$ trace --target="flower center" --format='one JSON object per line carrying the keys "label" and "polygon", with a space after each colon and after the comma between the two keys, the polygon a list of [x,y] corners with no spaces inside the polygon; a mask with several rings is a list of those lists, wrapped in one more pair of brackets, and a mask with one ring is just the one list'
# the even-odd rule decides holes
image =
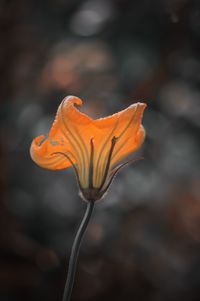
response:
{"label": "flower center", "polygon": [[[55,152],[51,154],[54,155],[63,155],[72,165],[76,174],[77,179],[79,186],[79,187],[84,198],[88,200],[97,200],[101,198],[105,191],[105,187],[106,187],[109,181],[110,177],[111,161],[114,149],[115,146],[118,139],[118,138],[114,136],[111,140],[111,145],[109,150],[107,154],[101,163],[102,164],[99,164],[97,168],[95,168],[94,159],[95,146],[94,145],[94,138],[90,138],[90,151],[89,166],[85,166],[85,168],[88,168],[88,179],[85,180],[80,172],[83,168],[76,163],[74,163],[74,158],[71,152]],[[99,184],[95,183],[95,179],[99,179],[100,180]]]}

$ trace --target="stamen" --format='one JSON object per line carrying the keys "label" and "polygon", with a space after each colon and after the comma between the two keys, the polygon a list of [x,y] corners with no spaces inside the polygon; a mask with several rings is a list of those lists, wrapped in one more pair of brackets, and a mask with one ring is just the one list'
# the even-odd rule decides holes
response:
{"label": "stamen", "polygon": [[84,175],[85,181],[87,180],[88,176],[88,171],[89,161],[90,161],[87,147],[86,146],[86,142],[85,144],[84,140],[80,134],[77,128],[75,126],[74,129],[76,133],[76,134],[80,140],[82,142],[78,145],[83,146],[84,150],[83,148],[82,152],[84,155],[84,160],[86,168],[84,168]]}
{"label": "stamen", "polygon": [[119,152],[123,147],[125,144],[126,146],[126,144],[131,137],[130,135],[126,140],[121,142],[118,147],[119,148],[115,149],[115,152],[112,157],[112,161],[113,163],[114,159]]}
{"label": "stamen", "polygon": [[[117,127],[119,122],[119,119],[117,119],[117,121],[114,126],[109,135],[102,146],[100,151],[99,154],[97,162],[96,167],[95,167],[97,171],[99,170],[99,165],[101,157],[102,159],[102,154],[103,152],[106,148],[107,143],[111,140],[110,139]],[[97,181],[98,172],[96,174],[95,180]]]}
{"label": "stamen", "polygon": [[115,145],[118,138],[114,136],[111,141],[111,146],[107,159],[107,161],[105,169],[104,174],[101,185],[100,185],[99,189],[100,191],[105,183],[108,173],[110,166],[112,156]]}
{"label": "stamen", "polygon": [[91,150],[90,157],[89,172],[88,183],[89,181],[89,188],[92,189],[93,187],[93,181],[94,165],[94,147],[93,138],[91,138],[90,141]]}

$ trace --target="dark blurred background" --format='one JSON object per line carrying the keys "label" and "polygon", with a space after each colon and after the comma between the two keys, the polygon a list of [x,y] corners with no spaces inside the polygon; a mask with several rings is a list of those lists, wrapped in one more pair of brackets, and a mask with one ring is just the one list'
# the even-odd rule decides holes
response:
{"label": "dark blurred background", "polygon": [[124,300],[157,301],[200,301],[200,177],[199,164],[200,142],[198,138],[200,123],[200,61],[198,56],[200,52],[200,0],[115,0],[40,0],[0,0],[0,68],[1,72],[0,89],[0,169],[0,301],[57,301],[61,300],[72,241],[85,208],[85,203],[78,198],[76,182],[72,170],[53,172],[39,168],[30,159],[29,148],[33,138],[48,131],[54,118],[56,110],[63,97],[67,95],[76,95],[84,100],[83,111],[93,117],[105,116],[120,110],[137,101],[144,101],[149,105],[143,118],[147,134],[144,146],[139,153],[144,159],[123,170],[117,177],[105,199],[98,203],[81,249],[72,301]]}

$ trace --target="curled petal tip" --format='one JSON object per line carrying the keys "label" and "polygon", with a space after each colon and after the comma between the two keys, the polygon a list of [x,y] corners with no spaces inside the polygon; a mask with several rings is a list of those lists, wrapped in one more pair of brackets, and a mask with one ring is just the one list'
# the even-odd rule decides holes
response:
{"label": "curled petal tip", "polygon": [[33,147],[34,144],[39,147],[40,147],[47,138],[47,136],[45,135],[41,135],[37,137],[33,140],[32,145]]}
{"label": "curled petal tip", "polygon": [[37,163],[38,155],[40,156],[41,155],[42,157],[43,153],[43,143],[46,139],[46,136],[45,135],[41,135],[37,137],[32,141],[30,149],[30,155],[33,161]]}
{"label": "curled petal tip", "polygon": [[82,105],[82,100],[79,98],[75,96],[69,95],[71,96],[68,96],[63,99],[63,103],[68,104],[73,104],[71,105],[75,104],[78,105]]}

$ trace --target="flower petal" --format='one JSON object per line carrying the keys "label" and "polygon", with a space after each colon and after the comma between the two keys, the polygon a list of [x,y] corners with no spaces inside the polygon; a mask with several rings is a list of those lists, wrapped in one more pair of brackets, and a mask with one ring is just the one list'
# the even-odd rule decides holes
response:
{"label": "flower petal", "polygon": [[112,164],[114,164],[138,149],[140,147],[144,140],[145,136],[145,131],[142,125],[141,124],[143,113],[146,106],[146,104],[141,103],[137,103],[137,104],[130,106],[128,111],[126,113],[126,117],[124,112],[123,120],[125,120],[126,119],[124,128],[120,133],[119,131],[119,136],[116,136],[119,138],[114,151],[112,159]]}
{"label": "flower petal", "polygon": [[120,136],[120,135],[125,128],[129,125],[129,123],[132,125],[137,123],[139,126],[141,123],[141,121],[144,109],[145,109],[146,105],[145,103],[136,103],[131,105],[127,108],[110,116],[107,117],[94,120],[95,126],[104,131],[104,134],[112,129],[114,129],[114,134],[116,137]]}
{"label": "flower petal", "polygon": [[[100,177],[101,177],[105,169],[106,159],[108,155],[110,149],[111,143],[111,139],[115,136],[118,140],[115,147],[113,152],[111,164],[114,164],[140,147],[144,139],[145,133],[144,129],[141,125],[141,121],[142,117],[146,104],[142,103],[137,103],[128,107],[128,108],[110,116],[105,118],[101,118],[94,121],[95,125],[101,132],[100,139],[101,143],[99,143],[98,149],[95,154],[96,160],[96,168]],[[96,185],[99,185],[99,180],[98,178],[95,179]]]}
{"label": "flower petal", "polygon": [[[32,159],[39,165],[45,168],[52,169],[62,169],[76,165],[76,168],[82,188],[88,187],[89,175],[91,167],[93,167],[93,185],[96,187],[101,187],[102,181],[107,173],[108,165],[110,168],[120,160],[134,151],[141,145],[144,139],[145,132],[141,124],[142,115],[146,105],[142,103],[138,103],[130,106],[126,109],[108,117],[94,120],[79,111],[75,105],[82,105],[82,100],[74,96],[69,96],[64,99],[59,106],[55,120],[49,133],[47,136],[41,135],[33,140],[30,151]],[[92,144],[93,164],[91,165],[91,140]],[[112,141],[116,142],[112,147]]]}
{"label": "flower petal", "polygon": [[84,114],[78,111],[74,105],[81,105],[82,101],[77,97],[69,96],[62,101],[58,109],[55,120],[47,137],[43,135],[34,139],[31,146],[31,157],[37,164],[45,168],[52,169],[61,169],[69,167],[72,165],[61,153],[68,154],[79,170],[80,178],[84,178],[85,182],[88,177],[89,154],[90,150],[90,141],[92,133],[91,129],[95,127],[92,127],[93,120]]}
{"label": "flower petal", "polygon": [[83,186],[87,186],[88,181],[89,177],[90,153],[90,143],[91,139],[95,134],[95,128],[92,119],[78,110],[74,105],[81,105],[82,101],[77,97],[73,96],[69,96],[64,99],[60,105],[58,109],[58,113],[57,115],[60,126],[60,130],[62,131],[63,135],[68,136],[66,137],[71,145],[73,154],[76,159],[77,164],[79,168],[79,174],[80,180]]}
{"label": "flower petal", "polygon": [[63,152],[67,152],[67,148],[64,147],[57,141],[47,137],[43,135],[36,137],[33,141],[30,150],[31,157],[35,163],[44,168],[45,168],[53,170],[60,169],[64,169],[69,167],[72,165],[70,161],[65,159],[62,155],[54,154],[54,153],[59,151],[65,153]]}
{"label": "flower petal", "polygon": [[138,150],[142,144],[144,140],[145,136],[145,131],[143,127],[141,125],[137,131],[136,135],[132,135],[131,131],[129,130],[124,136],[116,147],[115,151],[113,155],[112,161],[112,165],[114,165],[119,161],[120,161],[130,154]]}
{"label": "flower petal", "polygon": [[[48,135],[43,135],[39,136],[33,140],[30,151],[32,159],[40,166],[45,168],[54,170],[57,169],[63,169],[72,166],[71,162],[64,157],[61,153],[64,153],[68,155],[73,163],[79,163],[79,156],[78,158],[79,151],[76,152],[76,148],[74,146],[70,133],[64,127],[62,117],[60,117],[61,105],[65,102],[66,98],[61,104],[58,109],[56,116],[50,131]],[[70,114],[72,111],[72,116],[75,109],[73,105],[75,103],[80,104],[80,100],[77,98],[73,98],[67,103],[68,109],[68,115],[66,110],[64,118],[70,120],[71,115]]]}

